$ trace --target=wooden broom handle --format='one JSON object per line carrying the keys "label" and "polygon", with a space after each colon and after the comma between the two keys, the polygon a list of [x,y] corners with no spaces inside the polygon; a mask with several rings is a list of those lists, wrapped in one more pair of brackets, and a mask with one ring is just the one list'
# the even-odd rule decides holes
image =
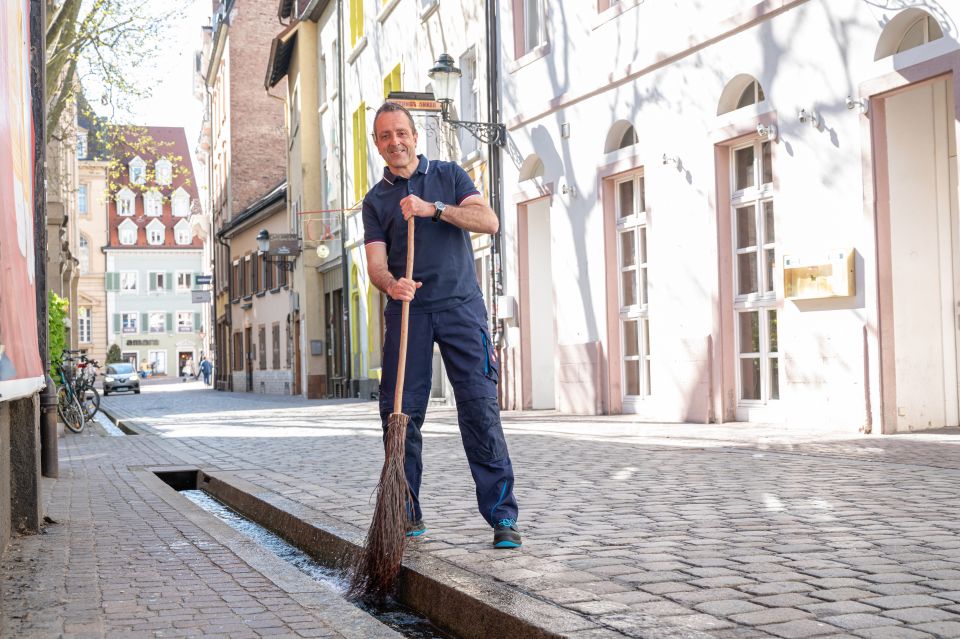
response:
{"label": "wooden broom handle", "polygon": [[[404,383],[407,346],[408,340],[409,308],[410,302],[405,300],[402,305],[401,326],[397,378],[393,413],[398,414],[402,413],[402,399]],[[406,268],[406,278],[412,280],[413,274],[414,248],[414,226],[415,216],[411,216],[408,220],[407,257]]]}

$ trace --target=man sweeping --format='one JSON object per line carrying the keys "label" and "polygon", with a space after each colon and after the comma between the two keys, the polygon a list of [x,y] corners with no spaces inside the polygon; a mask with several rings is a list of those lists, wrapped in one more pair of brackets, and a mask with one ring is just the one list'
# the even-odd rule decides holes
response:
{"label": "man sweeping", "polygon": [[[388,101],[375,113],[373,138],[386,164],[382,179],[364,196],[362,213],[368,273],[373,284],[390,298],[385,311],[385,334],[380,399],[380,411],[385,431],[392,408],[398,360],[401,308],[403,301],[410,301],[409,330],[402,412],[410,417],[406,432],[404,470],[411,493],[406,536],[413,537],[426,533],[419,498],[422,469],[422,427],[430,394],[434,342],[438,344],[455,395],[462,441],[475,484],[479,511],[494,530],[494,547],[515,548],[522,544],[517,524],[518,508],[513,492],[514,475],[500,420],[497,398],[498,362],[488,332],[486,311],[476,276],[470,233],[497,233],[499,221],[464,170],[453,162],[433,161],[416,154],[418,134],[411,114],[402,106]],[[407,222],[414,217],[415,260],[412,280],[405,277]]]}

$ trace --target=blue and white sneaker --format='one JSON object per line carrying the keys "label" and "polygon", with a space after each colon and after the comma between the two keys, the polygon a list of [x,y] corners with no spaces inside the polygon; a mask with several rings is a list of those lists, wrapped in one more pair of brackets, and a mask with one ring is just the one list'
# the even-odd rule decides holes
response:
{"label": "blue and white sneaker", "polygon": [[425,523],[422,519],[415,521],[408,521],[405,533],[406,537],[418,537],[428,532],[428,528],[426,527]]}
{"label": "blue and white sneaker", "polygon": [[495,548],[516,548],[522,546],[521,535],[514,519],[502,519],[494,526],[494,537],[493,544]]}

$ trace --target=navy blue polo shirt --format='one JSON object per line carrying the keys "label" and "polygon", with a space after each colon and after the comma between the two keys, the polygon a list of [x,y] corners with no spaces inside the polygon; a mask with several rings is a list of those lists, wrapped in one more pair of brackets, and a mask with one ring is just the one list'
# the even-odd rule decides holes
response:
{"label": "navy blue polo shirt", "polygon": [[[457,205],[479,192],[469,176],[460,166],[452,162],[429,160],[418,154],[419,166],[409,179],[393,175],[385,166],[382,180],[372,187],[363,200],[362,211],[365,244],[381,242],[386,244],[388,269],[395,278],[406,276],[407,226],[400,208],[400,200],[412,193],[429,203],[438,202]],[[429,313],[450,309],[482,296],[477,279],[470,234],[466,231],[442,220],[434,223],[431,218],[416,217],[413,279],[423,283],[410,305],[411,313]],[[386,314],[400,314],[403,302],[389,299]]]}

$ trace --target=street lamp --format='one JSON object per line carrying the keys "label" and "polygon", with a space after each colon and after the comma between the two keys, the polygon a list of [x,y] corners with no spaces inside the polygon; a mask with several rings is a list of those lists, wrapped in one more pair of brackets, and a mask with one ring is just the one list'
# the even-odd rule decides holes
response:
{"label": "street lamp", "polygon": [[275,241],[278,246],[275,250],[276,255],[271,259],[270,251],[271,245],[271,237],[269,232],[265,229],[261,229],[256,237],[258,248],[263,255],[264,261],[268,263],[275,263],[280,270],[290,271],[294,271],[294,261],[286,259],[288,255],[295,259],[300,252],[299,241],[295,239],[291,241],[290,237],[286,235],[276,239]]}
{"label": "street lamp", "polygon": [[449,117],[449,109],[459,88],[459,82],[462,75],[461,70],[454,66],[454,59],[448,53],[441,53],[434,67],[429,70],[428,75],[433,83],[434,96],[441,106],[441,116],[444,123],[466,130],[482,143],[502,146],[505,142],[506,133],[505,124],[454,120]]}

